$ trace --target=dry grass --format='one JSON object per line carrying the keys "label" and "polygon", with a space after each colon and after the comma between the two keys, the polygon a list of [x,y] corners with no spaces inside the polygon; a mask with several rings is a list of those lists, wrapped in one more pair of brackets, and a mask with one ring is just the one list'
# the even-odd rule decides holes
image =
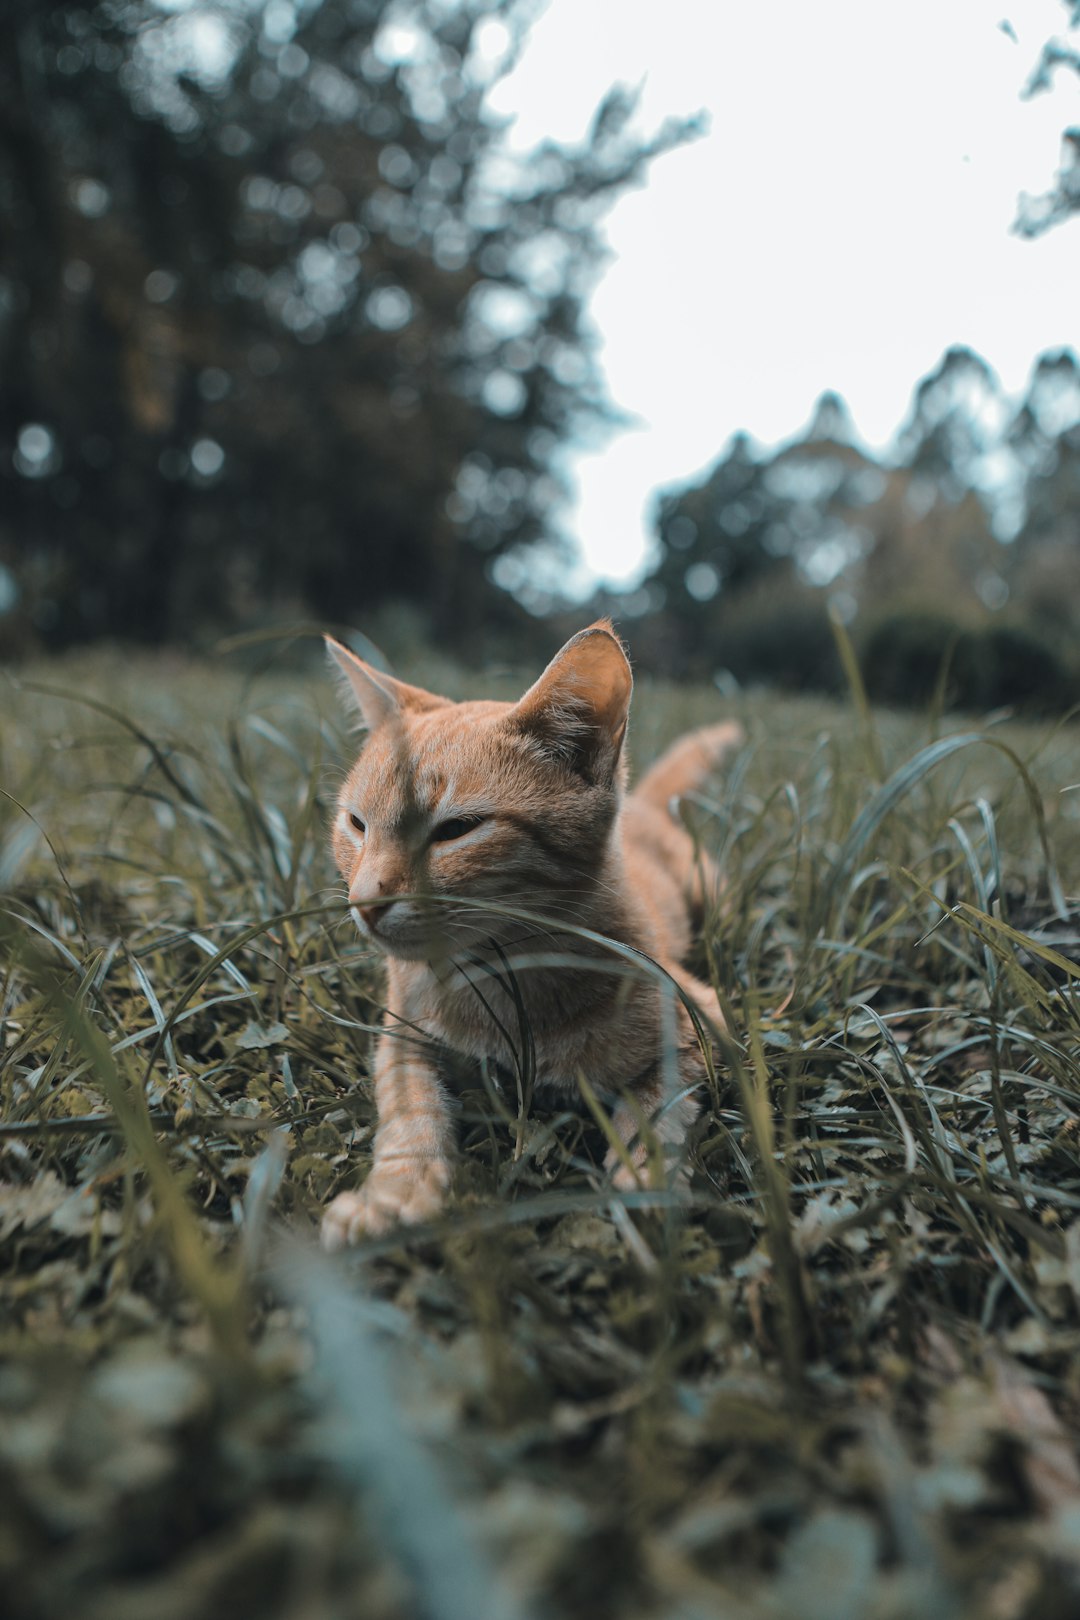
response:
{"label": "dry grass", "polygon": [[[175,1617],[587,1616],[837,1620],[1061,1620],[1080,1611],[1080,1475],[1073,1442],[1080,1391],[1080,917],[1080,735],[1075,728],[957,725],[765,696],[738,702],[752,744],[732,775],[690,812],[731,875],[726,911],[702,942],[699,964],[721,987],[739,1043],[696,1129],[692,1208],[679,1213],[663,1195],[613,1198],[599,1171],[605,1140],[589,1113],[517,1117],[517,1101],[464,1076],[461,1170],[452,1209],[437,1225],[375,1242],[331,1267],[311,1246],[324,1200],[365,1171],[372,1118],[364,1071],[381,979],[349,927],[324,847],[326,807],[347,751],[327,681],[98,657],[43,670],[8,689],[0,738],[2,945],[3,1362],[0,1371],[0,1578],[12,1616]],[[679,729],[730,710],[712,693],[640,683],[634,749],[642,761]]]}

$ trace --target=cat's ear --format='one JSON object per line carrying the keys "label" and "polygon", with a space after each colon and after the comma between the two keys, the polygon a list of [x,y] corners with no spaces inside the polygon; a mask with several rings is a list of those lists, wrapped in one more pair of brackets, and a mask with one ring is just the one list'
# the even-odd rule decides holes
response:
{"label": "cat's ear", "polygon": [[614,778],[625,736],[633,682],[627,657],[608,620],[602,620],[575,635],[559,652],[541,676],[509,714],[514,727],[534,737],[552,757],[561,759],[592,781],[609,782]]}
{"label": "cat's ear", "polygon": [[402,682],[383,672],[374,669],[333,638],[324,638],[328,653],[344,677],[366,729],[372,731],[387,720],[406,711],[419,712],[444,706],[448,700]]}

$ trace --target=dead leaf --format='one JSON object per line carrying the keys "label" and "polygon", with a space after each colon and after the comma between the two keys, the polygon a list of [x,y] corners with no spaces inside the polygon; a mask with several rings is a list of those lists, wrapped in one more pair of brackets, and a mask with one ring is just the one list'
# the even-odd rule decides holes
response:
{"label": "dead leaf", "polygon": [[1008,1431],[1022,1444],[1024,1473],[1033,1497],[1041,1510],[1050,1514],[1080,1505],[1080,1469],[1073,1445],[1044,1392],[1036,1386],[1017,1363],[1002,1356],[994,1356],[991,1361],[992,1373],[1000,1414]]}

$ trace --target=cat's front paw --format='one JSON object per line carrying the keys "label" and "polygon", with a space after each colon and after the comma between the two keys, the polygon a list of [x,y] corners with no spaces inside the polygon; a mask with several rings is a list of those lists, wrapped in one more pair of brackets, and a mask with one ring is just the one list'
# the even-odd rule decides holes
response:
{"label": "cat's front paw", "polygon": [[320,1236],[322,1247],[330,1253],[356,1243],[366,1236],[379,1236],[399,1224],[416,1224],[432,1218],[442,1210],[451,1179],[451,1164],[442,1158],[397,1160],[391,1164],[376,1164],[360,1191],[342,1193],[334,1199],[324,1212]]}
{"label": "cat's front paw", "polygon": [[611,1186],[618,1191],[660,1190],[665,1188],[680,1194],[684,1193],[689,1183],[690,1170],[685,1160],[675,1157],[670,1143],[665,1158],[658,1164],[655,1153],[649,1151],[645,1144],[637,1143],[629,1152],[629,1163],[611,1148],[605,1158],[605,1168],[611,1176]]}

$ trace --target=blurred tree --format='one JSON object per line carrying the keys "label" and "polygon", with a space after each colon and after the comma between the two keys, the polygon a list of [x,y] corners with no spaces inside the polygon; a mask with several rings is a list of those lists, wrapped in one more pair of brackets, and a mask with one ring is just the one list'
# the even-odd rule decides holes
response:
{"label": "blurred tree", "polygon": [[1080,500],[1074,485],[1076,473],[1072,463],[1077,428],[1080,424],[1080,362],[1071,350],[1065,349],[1042,354],[1036,361],[1028,391],[1009,428],[1008,441],[1011,453],[1017,458],[1025,474],[1024,518],[1017,551],[1021,552],[1056,536],[1064,526],[1080,545]]}
{"label": "blurred tree", "polygon": [[1002,607],[1009,594],[1003,576],[1003,549],[992,528],[996,502],[1010,491],[1001,452],[1009,413],[997,377],[982,357],[966,347],[953,347],[916,387],[909,416],[899,432],[895,459],[874,511],[866,516],[874,537],[857,585],[861,606],[879,615],[904,600],[909,604],[948,604],[960,617]]}
{"label": "blurred tree", "polygon": [[[1052,189],[1039,196],[1021,195],[1015,230],[1028,238],[1036,236],[1080,211],[1080,127],[1073,126],[1063,131],[1061,161]],[[1046,43],[1024,91],[1025,96],[1031,97],[1050,88],[1059,67],[1080,75],[1080,49],[1056,37]],[[1061,0],[1067,13],[1069,29],[1080,29],[1080,0]]]}
{"label": "blurred tree", "polygon": [[986,506],[977,492],[968,489],[949,501],[927,499],[928,481],[903,465],[889,472],[882,496],[865,518],[874,540],[851,582],[862,617],[875,616],[899,605],[946,605],[949,612],[962,620],[1001,608],[1009,596],[1002,571],[1005,564],[1004,549],[992,532]]}
{"label": "blurred tree", "polygon": [[[665,630],[649,632],[674,667],[694,673],[724,665],[741,677],[832,684],[837,674],[826,610],[829,601],[847,618],[857,617],[860,633],[901,608],[914,611],[946,601],[959,622],[976,623],[1005,604],[1010,591],[1003,572],[1010,554],[994,533],[992,518],[1006,497],[1019,501],[1022,481],[1003,451],[1008,412],[995,376],[979,355],[956,347],[918,385],[891,466],[859,447],[844,401],[830,392],[819,399],[807,431],[770,454],[755,454],[741,434],[703,482],[662,495],[657,510],[658,561],[649,588],[663,591]],[[1049,401],[1050,380],[1042,381],[1038,400]]]}
{"label": "blurred tree", "polygon": [[782,507],[765,482],[765,463],[754,454],[748,436],[739,433],[702,483],[659,496],[655,521],[661,552],[653,578],[662,589],[669,612],[694,624],[712,612],[709,606],[722,590],[737,591],[761,575],[787,571],[791,565],[787,537],[780,526]]}
{"label": "blurred tree", "polygon": [[898,437],[899,458],[915,477],[927,480],[926,500],[960,501],[983,481],[985,459],[1000,445],[1008,412],[996,375],[984,359],[967,347],[957,346],[948,350],[936,368],[917,384],[910,414]]}
{"label": "blurred tree", "polygon": [[831,392],[818,400],[808,431],[769,457],[756,456],[746,435],[738,435],[703,482],[661,495],[655,515],[660,554],[649,586],[662,589],[666,615],[673,628],[671,654],[682,669],[713,668],[734,658],[748,669],[753,660],[740,626],[737,639],[729,616],[745,613],[751,597],[757,645],[774,649],[767,662],[776,665],[775,647],[794,636],[818,657],[823,639],[831,647],[823,598],[812,589],[836,581],[873,543],[863,518],[885,486],[884,472],[856,444],[845,402]]}
{"label": "blurred tree", "polygon": [[484,104],[489,84],[514,62],[532,13],[525,0],[398,0],[228,0],[178,7],[147,0],[104,0],[96,5],[10,0],[0,47],[0,552],[18,613],[54,646],[102,633],[158,639],[277,612],[341,621],[399,597],[418,603],[441,634],[461,644],[487,616],[506,616],[513,606],[492,581],[492,562],[550,535],[558,493],[554,451],[571,430],[607,412],[582,317],[600,255],[599,213],[652,157],[689,133],[691,125],[668,125],[648,143],[630,133],[633,97],[613,91],[578,149],[548,145],[514,162]]}
{"label": "blurred tree", "polygon": [[1041,355],[1035,367],[1028,393],[1014,420],[1009,435],[1010,447],[1024,470],[1022,523],[1011,551],[1010,582],[1014,599],[1028,617],[1073,643],[1080,632],[1080,362],[1071,350],[1062,350]]}
{"label": "blurred tree", "polygon": [[811,586],[826,587],[848,575],[874,544],[874,535],[866,520],[886,488],[886,476],[881,466],[855,443],[855,432],[846,404],[838,394],[828,391],[818,399],[807,432],[779,449],[769,466],[765,479],[772,493],[785,504],[783,524],[789,549],[801,579]]}

